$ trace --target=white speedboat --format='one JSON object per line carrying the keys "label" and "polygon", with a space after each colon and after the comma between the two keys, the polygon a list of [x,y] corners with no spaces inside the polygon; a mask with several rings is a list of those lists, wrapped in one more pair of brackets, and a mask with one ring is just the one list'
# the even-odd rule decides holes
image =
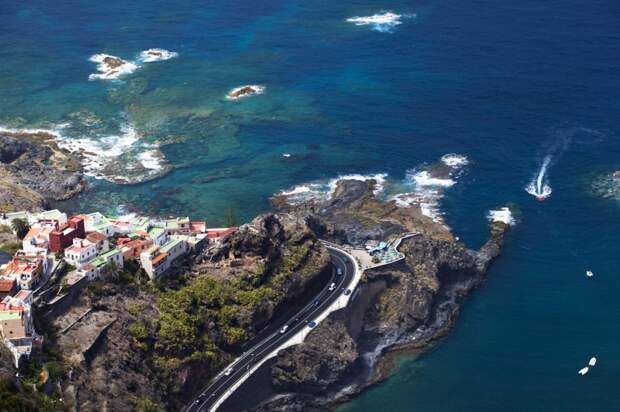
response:
{"label": "white speedboat", "polygon": [[594,275],[594,274],[591,270],[587,270],[586,272],[586,276],[589,277],[593,277]]}
{"label": "white speedboat", "polygon": [[284,158],[291,158],[292,155],[288,153],[283,153],[282,156]]}
{"label": "white speedboat", "polygon": [[578,372],[578,374],[582,375],[582,376],[588,373],[589,369],[589,367],[585,367],[581,369]]}
{"label": "white speedboat", "polygon": [[588,365],[593,367],[594,366],[595,366],[597,362],[597,358],[596,357],[592,357],[589,362]]}

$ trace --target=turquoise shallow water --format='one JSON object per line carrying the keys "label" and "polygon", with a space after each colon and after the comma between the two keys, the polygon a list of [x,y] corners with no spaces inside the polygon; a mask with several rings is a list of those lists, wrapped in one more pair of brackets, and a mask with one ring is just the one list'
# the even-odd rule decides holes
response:
{"label": "turquoise shallow water", "polygon": [[[274,193],[305,182],[348,174],[388,173],[388,179],[400,183],[410,171],[449,153],[465,154],[471,162],[440,202],[445,220],[470,247],[480,246],[486,235],[486,211],[509,202],[518,206],[518,223],[509,236],[502,256],[491,269],[488,282],[469,299],[452,334],[420,359],[404,362],[394,377],[342,408],[347,411],[386,410],[446,411],[463,410],[619,410],[620,398],[617,388],[620,367],[617,242],[620,225],[618,202],[592,194],[591,183],[619,167],[620,9],[613,1],[578,2],[574,0],[540,1],[384,1],[304,2],[268,0],[258,3],[245,0],[202,2],[181,0],[172,5],[162,2],[71,2],[60,5],[42,1],[0,5],[0,126],[46,128],[71,123],[73,138],[86,136],[95,142],[122,134],[121,126],[132,126],[142,144],[158,144],[174,170],[164,178],[130,187],[93,179],[92,190],[59,206],[72,210],[116,211],[121,205],[158,214],[190,214],[220,225],[230,208],[241,222],[269,208],[268,198]],[[146,64],[119,82],[88,81],[96,66],[88,57],[103,52],[132,61],[140,51],[154,47],[179,52],[177,59]],[[384,10],[411,15],[386,33],[345,22],[347,17],[372,15]],[[550,152],[553,158],[547,177],[554,193],[544,202],[537,202],[524,190]],[[224,100],[225,93],[242,84],[265,84],[265,94],[234,102]],[[576,374],[593,354],[600,362],[585,378]],[[135,148],[126,152],[126,164],[133,162]],[[583,276],[587,267],[596,271],[593,280]]]}

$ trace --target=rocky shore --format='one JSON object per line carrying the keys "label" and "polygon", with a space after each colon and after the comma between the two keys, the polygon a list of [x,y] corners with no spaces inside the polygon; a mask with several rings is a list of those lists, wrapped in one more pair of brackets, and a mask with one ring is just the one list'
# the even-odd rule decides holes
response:
{"label": "rocky shore", "polygon": [[460,304],[473,289],[484,281],[487,269],[492,260],[499,255],[508,224],[491,221],[488,241],[478,250],[472,250],[456,240],[444,225],[437,224],[414,208],[398,208],[391,202],[381,202],[373,196],[373,181],[342,181],[329,200],[294,206],[287,205],[285,198],[275,198],[278,206],[304,218],[320,237],[361,247],[367,240],[380,240],[413,231],[422,233],[404,241],[400,248],[407,258],[394,265],[366,271],[359,288],[358,295],[346,310],[334,313],[314,330],[303,344],[283,350],[271,368],[272,386],[278,394],[258,406],[255,411],[302,411],[330,409],[356,395],[365,388],[386,378],[391,372],[395,353],[418,353],[427,349],[448,332],[458,316]]}
{"label": "rocky shore", "polygon": [[[329,254],[319,239],[361,247],[369,240],[387,240],[412,231],[420,234],[404,241],[399,249],[407,258],[391,266],[366,271],[350,305],[318,325],[303,344],[283,350],[268,371],[275,395],[254,408],[258,411],[305,411],[330,409],[390,374],[394,353],[424,351],[450,330],[464,298],[483,281],[488,265],[499,253],[508,224],[492,222],[490,239],[478,250],[472,250],[456,240],[447,227],[424,215],[417,207],[404,208],[375,198],[374,181],[342,180],[330,197],[289,206],[284,196],[274,199],[280,211],[261,215],[226,238],[193,255],[175,268],[172,274],[153,284],[137,268],[127,262],[123,272],[103,281],[83,282],[70,288],[67,275],[56,274],[35,304],[36,328],[46,334],[45,350],[33,355],[24,379],[10,381],[25,394],[29,389],[20,382],[35,381],[42,397],[53,393],[61,403],[46,410],[180,410],[217,373],[252,344],[276,330],[324,287],[330,273]],[[52,185],[59,178],[80,177],[79,171],[50,169],[59,154],[49,147],[3,135],[0,156],[3,170],[19,175],[13,168],[22,162],[46,175]],[[67,183],[50,192],[60,197],[74,187]]]}
{"label": "rocky shore", "polygon": [[12,132],[2,131],[0,135],[0,210],[5,212],[19,210],[41,210],[49,205],[51,201],[66,200],[84,189],[86,184],[79,161],[66,152],[59,149],[54,141],[54,136],[41,132]]}

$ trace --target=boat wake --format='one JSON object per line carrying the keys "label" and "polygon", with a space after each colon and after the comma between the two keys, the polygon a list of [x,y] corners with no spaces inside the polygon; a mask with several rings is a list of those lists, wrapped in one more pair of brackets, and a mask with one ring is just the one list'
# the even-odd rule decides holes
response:
{"label": "boat wake", "polygon": [[525,189],[529,194],[536,197],[538,201],[543,201],[551,195],[552,189],[548,183],[547,176],[547,171],[550,165],[552,159],[551,155],[547,155],[544,160],[542,165],[538,173]]}

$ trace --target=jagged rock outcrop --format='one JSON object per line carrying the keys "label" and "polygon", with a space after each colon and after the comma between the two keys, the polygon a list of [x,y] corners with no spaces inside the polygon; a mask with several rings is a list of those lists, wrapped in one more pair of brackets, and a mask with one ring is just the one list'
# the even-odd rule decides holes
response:
{"label": "jagged rock outcrop", "polygon": [[34,138],[32,133],[6,133],[0,133],[0,207],[3,211],[24,210],[39,210],[47,206],[50,201],[64,200],[69,198],[83,190],[86,184],[80,169],[75,167],[75,163],[66,161],[66,155],[42,143],[34,143],[30,141]]}
{"label": "jagged rock outcrop", "polygon": [[272,377],[274,386],[280,390],[300,390],[310,393],[324,391],[339,380],[343,378],[358,357],[356,345],[342,322],[329,319],[319,324],[303,345],[298,345],[283,350],[279,355],[276,362],[272,367]]}
{"label": "jagged rock outcrop", "polygon": [[[420,217],[415,210],[396,207],[393,203],[377,201],[372,192],[374,182],[342,181],[329,200],[292,207],[298,215],[303,216],[312,230],[337,242],[361,245],[370,240],[384,240],[391,236],[413,231],[420,234],[403,241],[399,250],[406,255],[405,260],[393,265],[366,271],[359,288],[359,295],[347,309],[348,316],[338,312],[331,315],[326,322],[311,333],[305,342],[280,354],[272,369],[273,387],[281,393],[256,407],[256,411],[324,410],[350,398],[367,386],[377,382],[389,375],[392,364],[389,353],[395,351],[419,351],[427,349],[433,342],[447,333],[457,316],[462,300],[483,281],[490,262],[499,255],[508,225],[498,222],[490,224],[490,239],[478,250],[468,249],[464,244],[456,240],[445,226]],[[343,356],[347,356],[347,368],[336,362],[336,372],[327,375],[321,366],[332,364],[338,345],[327,337],[336,337],[344,343]],[[346,370],[355,364],[355,373],[347,374]],[[307,396],[309,386],[313,396]],[[283,204],[288,210],[292,206]]]}

